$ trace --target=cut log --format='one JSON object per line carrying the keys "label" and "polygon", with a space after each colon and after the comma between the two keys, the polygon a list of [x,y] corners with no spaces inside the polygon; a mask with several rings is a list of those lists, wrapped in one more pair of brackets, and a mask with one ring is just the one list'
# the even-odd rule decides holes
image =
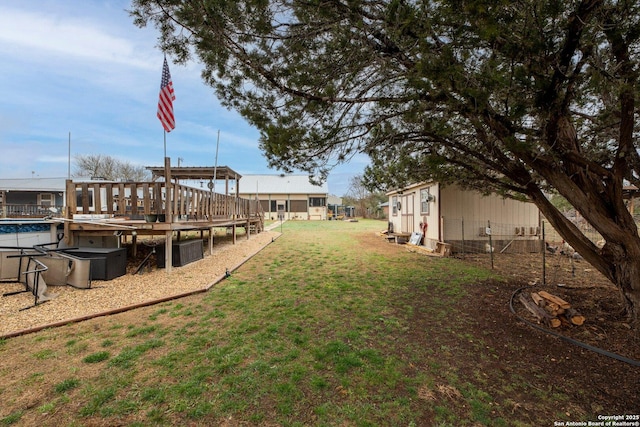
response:
{"label": "cut log", "polygon": [[542,307],[542,306],[546,305],[545,299],[541,297],[538,293],[532,291],[531,296],[533,300],[536,304],[537,305]]}
{"label": "cut log", "polygon": [[563,315],[566,319],[572,323],[573,325],[580,326],[586,321],[585,317],[583,316],[577,311],[574,309],[571,308],[567,309]]}
{"label": "cut log", "polygon": [[544,308],[547,311],[551,314],[555,316],[562,315],[565,311],[565,309],[561,307],[554,303],[548,302]]}
{"label": "cut log", "polygon": [[573,326],[570,320],[568,319],[563,315],[562,315],[557,318],[561,321],[561,325],[569,327]]}
{"label": "cut log", "polygon": [[528,296],[524,293],[519,293],[519,299],[526,309],[538,320],[548,326],[555,328],[560,326],[561,322],[558,318],[551,315],[547,311],[535,304],[532,298]]}
{"label": "cut log", "polygon": [[571,307],[570,303],[560,298],[545,291],[539,291],[538,294],[545,299],[550,302],[557,304],[560,308],[567,309]]}
{"label": "cut log", "polygon": [[565,309],[559,306],[559,305],[544,298],[538,293],[532,291],[531,295],[532,299],[538,306],[542,308],[546,311],[553,316],[557,316],[564,313]]}

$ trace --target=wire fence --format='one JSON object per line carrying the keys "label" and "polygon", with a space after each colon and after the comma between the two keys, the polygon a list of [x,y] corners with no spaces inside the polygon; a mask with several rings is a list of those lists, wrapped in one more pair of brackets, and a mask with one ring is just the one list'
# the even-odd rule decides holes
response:
{"label": "wire fence", "polygon": [[[549,223],[543,220],[537,225],[525,224],[493,223],[489,221],[472,221],[460,219],[442,218],[443,240],[449,245],[453,256],[474,262],[486,267],[506,272],[510,275],[519,277],[531,282],[544,283],[570,282],[599,274],[584,261],[580,255],[568,245]],[[596,230],[585,222],[575,218],[570,218],[591,241],[598,245],[602,245],[602,238]]]}
{"label": "wire fence", "polygon": [[[472,221],[461,219],[442,218],[443,240],[450,245],[453,253],[460,254],[471,254],[492,253],[496,254],[533,253],[540,253],[545,249],[549,251],[569,251],[573,250],[566,244],[562,238],[545,220],[538,225],[528,225],[501,223],[492,223],[488,221]],[[599,233],[584,221],[573,221],[594,244],[601,244],[602,238]]]}

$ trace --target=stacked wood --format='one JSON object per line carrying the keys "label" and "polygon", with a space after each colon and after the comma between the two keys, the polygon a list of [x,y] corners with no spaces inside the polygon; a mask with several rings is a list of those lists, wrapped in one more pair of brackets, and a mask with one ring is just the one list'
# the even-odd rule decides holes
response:
{"label": "stacked wood", "polygon": [[545,310],[536,304],[532,298],[524,293],[519,293],[519,299],[528,311],[533,314],[536,319],[546,325],[554,328],[560,326],[561,322],[558,318],[551,315]]}
{"label": "stacked wood", "polygon": [[546,310],[550,314],[555,317],[559,315],[563,314],[567,307],[571,307],[565,301],[555,297],[549,294],[544,291],[541,291],[538,293],[535,292],[531,293],[532,298],[536,304]]}
{"label": "stacked wood", "polygon": [[571,307],[571,305],[566,301],[560,298],[545,291],[541,291],[540,290],[539,295],[546,300],[557,305],[558,306],[562,309],[567,309]]}
{"label": "stacked wood", "polygon": [[407,245],[406,247],[407,251],[416,253],[420,253],[426,255],[436,257],[441,257],[446,256],[444,253],[438,252],[431,249],[425,246],[413,245]]}
{"label": "stacked wood", "polygon": [[521,295],[520,299],[523,304],[538,320],[551,327],[557,327],[562,324],[573,325],[583,325],[585,318],[578,311],[571,307],[570,303],[557,296],[544,291],[530,293],[530,299]]}

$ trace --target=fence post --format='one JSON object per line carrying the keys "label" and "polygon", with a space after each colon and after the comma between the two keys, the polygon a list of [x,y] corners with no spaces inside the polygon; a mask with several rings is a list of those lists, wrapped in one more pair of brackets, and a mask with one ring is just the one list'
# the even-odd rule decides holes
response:
{"label": "fence post", "polygon": [[542,282],[543,286],[546,286],[546,246],[544,221],[542,221],[541,233],[542,237],[542,264],[543,262],[542,269],[543,275]]}
{"label": "fence post", "polygon": [[464,217],[462,217],[461,222],[461,227],[462,239],[461,237],[462,245],[462,259],[466,258],[465,257],[465,245],[464,226]]}
{"label": "fence post", "polygon": [[489,238],[489,247],[488,249],[490,254],[491,264],[491,268],[493,271],[494,267],[493,247],[492,240],[492,235],[490,222],[489,220],[487,221],[488,225],[487,229]]}

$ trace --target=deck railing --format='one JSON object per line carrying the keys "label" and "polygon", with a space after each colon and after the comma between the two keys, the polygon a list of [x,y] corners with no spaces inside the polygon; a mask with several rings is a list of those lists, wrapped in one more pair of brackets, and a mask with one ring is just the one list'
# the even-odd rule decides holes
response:
{"label": "deck railing", "polygon": [[5,204],[0,209],[0,217],[5,218],[42,218],[53,215],[58,215],[58,212],[62,212],[62,207],[56,207],[49,205],[27,204]]}
{"label": "deck railing", "polygon": [[249,200],[173,183],[157,182],[75,182],[67,180],[66,187],[67,211],[69,216],[80,214],[99,214],[120,217],[141,218],[145,215],[158,214],[165,214],[167,220],[171,219],[208,220],[218,218],[241,219],[249,218],[258,215],[261,209],[259,200]]}

